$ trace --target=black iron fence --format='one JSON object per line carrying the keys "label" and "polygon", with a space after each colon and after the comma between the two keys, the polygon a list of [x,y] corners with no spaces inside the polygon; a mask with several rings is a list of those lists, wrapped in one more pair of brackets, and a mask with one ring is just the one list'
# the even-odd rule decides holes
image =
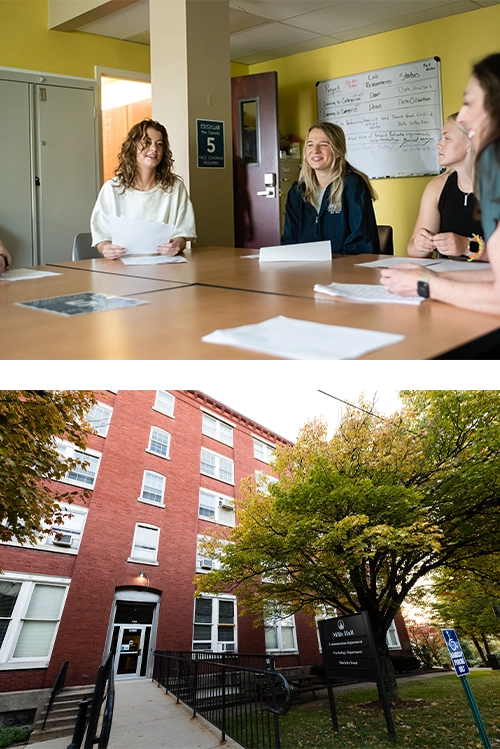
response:
{"label": "black iron fence", "polygon": [[289,711],[290,703],[290,688],[284,676],[274,670],[274,661],[267,656],[229,653],[212,653],[196,651],[155,651],[153,679],[193,710],[193,715],[199,714],[219,729],[224,740],[227,735],[248,749],[280,749],[279,717]]}
{"label": "black iron fence", "polygon": [[42,731],[44,730],[49,713],[52,709],[55,699],[58,693],[63,689],[67,672],[69,661],[65,661],[62,665],[54,684],[51,693],[47,709],[42,727]]}
{"label": "black iron fence", "polygon": [[[96,743],[100,749],[107,749],[112,722],[115,692],[114,687],[114,657],[111,653],[105,662],[99,667],[85,741],[84,749],[91,749]],[[105,705],[101,726],[101,731],[99,737],[97,734],[99,726],[101,710],[104,701]]]}

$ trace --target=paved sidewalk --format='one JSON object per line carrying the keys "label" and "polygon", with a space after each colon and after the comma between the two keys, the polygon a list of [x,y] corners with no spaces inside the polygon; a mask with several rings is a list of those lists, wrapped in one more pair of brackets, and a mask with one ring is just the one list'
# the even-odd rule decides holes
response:
{"label": "paved sidewalk", "polygon": [[[241,749],[240,745],[228,738],[223,744],[221,740],[221,733],[201,717],[192,718],[192,711],[180,703],[176,705],[176,699],[148,679],[115,681],[115,704],[112,728],[107,749],[216,749],[222,745],[228,749]],[[71,742],[71,736],[59,738],[27,745],[39,749],[66,749]]]}
{"label": "paved sidewalk", "polygon": [[[201,717],[192,718],[192,711],[181,703],[177,704],[175,699],[148,679],[136,679],[115,682],[116,693],[114,714],[108,749],[216,749],[222,745],[228,749],[241,749],[240,745],[228,738],[222,743],[220,732]],[[71,742],[71,736],[60,738],[28,745],[29,749],[66,749]],[[420,679],[432,678],[453,673],[453,671],[434,671],[410,676],[398,677],[398,683]],[[376,686],[365,682],[334,686],[334,692],[339,693]]]}

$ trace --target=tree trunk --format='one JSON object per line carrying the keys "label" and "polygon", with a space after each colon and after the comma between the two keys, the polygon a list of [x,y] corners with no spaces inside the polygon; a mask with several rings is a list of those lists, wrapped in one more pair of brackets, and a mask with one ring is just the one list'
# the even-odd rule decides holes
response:
{"label": "tree trunk", "polygon": [[483,633],[485,632],[481,633],[481,638],[485,647],[485,649],[487,656],[491,654],[491,651],[485,633]]}
{"label": "tree trunk", "polygon": [[[375,638],[375,642],[381,668],[383,681],[389,702],[396,702],[399,698],[397,682],[393,665],[390,658],[390,654],[384,635],[382,642],[379,638]],[[382,699],[382,696],[379,688],[379,698]]]}
{"label": "tree trunk", "polygon": [[471,638],[480,656],[483,665],[488,666],[488,662],[486,658],[479,642],[475,636],[471,634]]}

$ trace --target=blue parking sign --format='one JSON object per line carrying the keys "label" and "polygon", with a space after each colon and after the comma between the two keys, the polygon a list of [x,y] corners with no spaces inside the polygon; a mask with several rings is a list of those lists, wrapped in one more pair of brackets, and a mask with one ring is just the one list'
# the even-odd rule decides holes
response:
{"label": "blue parking sign", "polygon": [[199,168],[225,168],[224,147],[224,122],[220,121],[210,121],[197,119],[197,131],[198,165]]}
{"label": "blue parking sign", "polygon": [[457,636],[454,629],[441,629],[444,639],[457,676],[464,676],[470,673],[470,671]]}

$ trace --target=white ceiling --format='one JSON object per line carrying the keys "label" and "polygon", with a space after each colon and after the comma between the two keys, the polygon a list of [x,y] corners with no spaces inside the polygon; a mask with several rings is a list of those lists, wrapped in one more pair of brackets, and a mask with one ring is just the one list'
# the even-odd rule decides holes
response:
{"label": "white ceiling", "polygon": [[[500,0],[230,0],[230,45],[232,61],[248,64],[252,64],[316,49],[372,35],[493,5],[500,4]],[[78,27],[81,31],[149,45],[149,0],[138,0],[132,4],[91,23]]]}

